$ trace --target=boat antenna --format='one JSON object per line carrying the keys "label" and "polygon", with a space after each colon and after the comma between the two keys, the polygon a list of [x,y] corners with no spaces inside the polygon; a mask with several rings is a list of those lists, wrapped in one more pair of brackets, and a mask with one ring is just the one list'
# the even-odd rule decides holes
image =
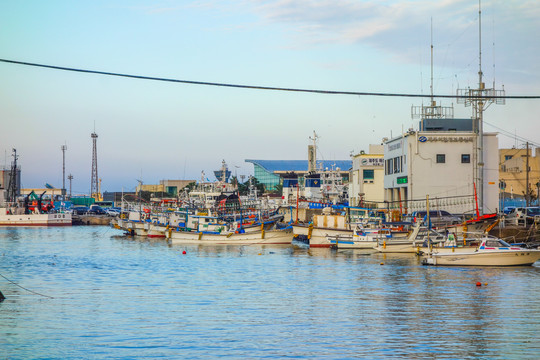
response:
{"label": "boat antenna", "polygon": [[13,160],[11,170],[9,176],[9,181],[7,195],[9,203],[10,202],[15,202],[17,196],[19,192],[18,188],[17,179],[18,179],[17,174],[17,158],[18,160],[17,150],[13,147],[12,152]]}

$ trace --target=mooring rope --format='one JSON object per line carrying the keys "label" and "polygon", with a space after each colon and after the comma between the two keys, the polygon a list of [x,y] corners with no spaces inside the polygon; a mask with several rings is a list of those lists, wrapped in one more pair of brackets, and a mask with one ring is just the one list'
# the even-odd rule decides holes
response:
{"label": "mooring rope", "polygon": [[22,286],[7,278],[4,275],[0,274],[0,277],[4,278],[7,281],[14,285],[31,293],[48,298],[53,299],[53,297],[36,292],[28,289]]}

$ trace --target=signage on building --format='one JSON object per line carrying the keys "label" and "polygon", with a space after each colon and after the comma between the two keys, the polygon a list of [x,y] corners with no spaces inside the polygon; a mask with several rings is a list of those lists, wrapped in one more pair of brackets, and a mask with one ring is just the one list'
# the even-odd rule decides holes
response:
{"label": "signage on building", "polygon": [[382,158],[362,158],[361,161],[361,165],[364,166],[384,166],[384,159]]}
{"label": "signage on building", "polygon": [[420,136],[418,139],[419,142],[473,142],[473,137],[456,136]]}
{"label": "signage on building", "polygon": [[407,184],[408,182],[408,177],[406,176],[401,176],[403,177],[398,177],[397,180],[397,184]]}
{"label": "signage on building", "polygon": [[394,144],[389,144],[388,147],[389,151],[393,151],[401,148],[401,142],[398,142]]}

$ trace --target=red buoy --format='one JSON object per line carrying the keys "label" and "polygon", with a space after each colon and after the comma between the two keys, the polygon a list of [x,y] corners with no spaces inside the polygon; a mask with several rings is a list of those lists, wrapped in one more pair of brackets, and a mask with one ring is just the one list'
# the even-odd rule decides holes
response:
{"label": "red buoy", "polygon": [[477,286],[482,286],[482,283],[481,282],[477,282],[476,285]]}
{"label": "red buoy", "polygon": [[185,255],[187,252],[185,250],[181,253]]}

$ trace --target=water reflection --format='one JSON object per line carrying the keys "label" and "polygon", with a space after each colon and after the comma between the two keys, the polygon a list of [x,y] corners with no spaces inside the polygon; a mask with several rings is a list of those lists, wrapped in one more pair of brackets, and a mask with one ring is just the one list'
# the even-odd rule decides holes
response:
{"label": "water reflection", "polygon": [[310,249],[302,246],[266,245],[171,245],[166,240],[122,236],[106,227],[76,227],[69,229],[0,229],[1,273],[27,288],[54,297],[50,299],[31,294],[0,279],[0,288],[7,298],[0,306],[0,333],[3,355],[8,358],[138,358],[142,357],[201,358],[224,356],[235,358],[436,358],[535,358],[537,354],[536,335],[540,329],[539,267],[497,268],[451,268],[422,266],[414,254],[382,254],[367,250]]}

